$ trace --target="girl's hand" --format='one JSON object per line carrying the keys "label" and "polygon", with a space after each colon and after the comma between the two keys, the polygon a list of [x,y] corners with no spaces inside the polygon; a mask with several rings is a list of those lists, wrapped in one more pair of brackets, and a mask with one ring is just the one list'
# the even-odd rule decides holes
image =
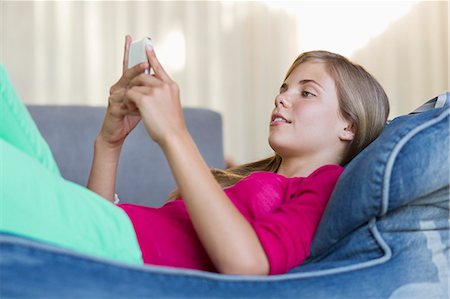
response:
{"label": "girl's hand", "polygon": [[130,81],[142,73],[148,66],[148,64],[140,64],[128,69],[128,58],[129,48],[132,40],[131,37],[127,35],[125,41],[123,63],[123,72],[121,78],[110,89],[110,93],[107,110],[98,138],[109,146],[116,147],[120,147],[123,143],[126,137],[136,126],[140,122],[141,117],[134,103],[125,100],[125,94],[130,85]]}
{"label": "girl's hand", "polygon": [[149,75],[141,74],[133,78],[130,82],[130,88],[126,91],[125,98],[126,105],[137,109],[142,118],[147,131],[152,139],[159,144],[163,146],[168,137],[175,137],[188,132],[185,124],[180,101],[180,94],[178,85],[168,75],[159,62],[153,49],[147,49],[146,51],[151,67],[154,71],[154,75]]}

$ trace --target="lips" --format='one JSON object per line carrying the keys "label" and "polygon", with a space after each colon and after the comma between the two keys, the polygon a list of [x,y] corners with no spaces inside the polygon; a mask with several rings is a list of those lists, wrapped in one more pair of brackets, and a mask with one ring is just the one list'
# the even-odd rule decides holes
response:
{"label": "lips", "polygon": [[287,119],[287,118],[282,115],[278,113],[273,113],[272,116],[270,125],[273,126],[277,125],[288,124],[292,123],[293,122]]}

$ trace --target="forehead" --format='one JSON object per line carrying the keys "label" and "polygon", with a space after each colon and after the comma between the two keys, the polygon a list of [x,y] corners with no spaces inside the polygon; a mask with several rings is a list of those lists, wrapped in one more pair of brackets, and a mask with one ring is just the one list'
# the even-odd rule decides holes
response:
{"label": "forehead", "polygon": [[335,89],[335,84],[334,80],[329,73],[327,66],[324,62],[316,61],[308,61],[303,63],[302,63],[296,67],[291,73],[286,80],[288,82],[296,83],[302,80],[312,80],[316,81],[320,84],[326,89]]}

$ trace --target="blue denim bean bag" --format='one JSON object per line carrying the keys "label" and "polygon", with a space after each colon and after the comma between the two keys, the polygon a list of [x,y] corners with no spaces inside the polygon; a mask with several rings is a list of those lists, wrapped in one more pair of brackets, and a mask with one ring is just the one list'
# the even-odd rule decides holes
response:
{"label": "blue denim bean bag", "polygon": [[420,198],[449,185],[449,92],[442,94],[426,103],[414,112],[408,115],[398,117],[387,124],[381,135],[347,165],[345,171],[341,177],[330,200],[315,237],[311,251],[312,256],[320,255],[344,237],[369,220],[384,216],[390,211],[411,203]]}
{"label": "blue denim bean bag", "polygon": [[193,298],[403,298],[449,298],[449,109],[450,93],[445,93],[427,103],[429,110],[396,118],[386,126],[380,137],[348,164],[334,191],[317,232],[311,251],[311,257],[303,264],[287,274],[268,277],[225,275],[192,270],[184,270],[153,266],[132,266],[79,254],[13,236],[0,235],[0,281],[0,293],[2,298],[152,298]]}

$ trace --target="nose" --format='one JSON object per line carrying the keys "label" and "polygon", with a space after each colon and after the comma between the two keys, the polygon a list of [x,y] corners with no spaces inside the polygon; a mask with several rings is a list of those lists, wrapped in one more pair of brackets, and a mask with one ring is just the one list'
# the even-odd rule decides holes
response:
{"label": "nose", "polygon": [[284,94],[280,94],[276,96],[275,101],[275,107],[281,106],[280,105],[284,107],[288,107],[289,103],[285,96],[282,95]]}

